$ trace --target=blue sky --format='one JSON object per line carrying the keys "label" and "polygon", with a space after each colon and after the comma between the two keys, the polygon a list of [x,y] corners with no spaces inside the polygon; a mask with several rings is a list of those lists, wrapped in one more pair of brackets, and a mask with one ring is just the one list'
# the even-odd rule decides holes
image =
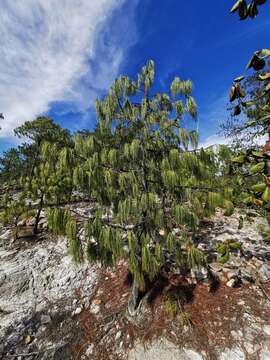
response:
{"label": "blue sky", "polygon": [[237,15],[230,15],[229,10],[234,1],[223,0],[217,2],[196,0],[187,2],[176,0],[73,0],[72,5],[65,0],[13,0],[2,0],[0,18],[0,44],[2,52],[0,59],[0,109],[6,117],[1,125],[0,140],[0,151],[16,143],[12,133],[13,128],[42,114],[48,114],[63,126],[75,131],[81,128],[93,128],[95,124],[94,102],[97,97],[103,96],[114,78],[120,74],[135,75],[142,65],[150,58],[156,62],[156,90],[167,90],[174,76],[178,75],[182,78],[191,78],[194,84],[194,95],[199,107],[199,126],[202,144],[224,142],[223,138],[217,135],[218,125],[226,116],[226,107],[229,87],[233,78],[243,73],[247,62],[253,52],[261,48],[269,47],[270,23],[270,2],[261,7],[259,16],[254,20],[239,21]]}

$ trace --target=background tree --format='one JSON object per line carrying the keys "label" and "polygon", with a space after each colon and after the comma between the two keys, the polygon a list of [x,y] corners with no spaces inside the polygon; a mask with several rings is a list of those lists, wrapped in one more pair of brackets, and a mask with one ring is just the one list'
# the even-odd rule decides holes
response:
{"label": "background tree", "polygon": [[133,278],[132,295],[129,302],[129,310],[131,314],[135,313],[140,291],[145,291],[148,283],[154,281],[162,272],[171,271],[176,267],[185,273],[192,267],[204,263],[204,256],[193,241],[200,217],[211,215],[216,206],[225,206],[228,211],[232,211],[232,203],[213,190],[214,176],[211,166],[211,154],[197,149],[198,135],[193,129],[189,131],[182,126],[183,119],[196,119],[197,113],[196,103],[192,96],[192,84],[190,80],[181,80],[177,76],[171,84],[171,93],[151,93],[154,77],[154,62],[150,61],[142,69],[135,80],[123,76],[116,80],[103,100],[98,100],[96,104],[98,125],[94,135],[89,137],[76,136],[74,149],[66,159],[65,168],[75,156],[83,161],[74,170],[73,180],[77,187],[82,189],[97,200],[97,205],[90,217],[85,221],[84,228],[86,245],[78,234],[81,226],[67,209],[51,209],[49,213],[49,225],[54,232],[60,234],[67,233],[71,250],[76,261],[81,261],[85,256],[91,261],[100,261],[105,265],[115,265],[122,258],[126,259]]}
{"label": "background tree", "polygon": [[[22,186],[26,192],[28,199],[31,199],[33,205],[37,205],[37,209],[33,231],[34,235],[38,233],[38,226],[42,209],[51,203],[57,205],[62,201],[71,201],[72,185],[72,168],[63,169],[61,165],[61,160],[59,162],[59,156],[61,158],[62,154],[59,148],[59,144],[44,143],[42,147],[41,155],[39,159],[39,163],[34,167],[33,172],[30,176],[24,177],[21,180]],[[69,151],[65,149],[64,151]]]}
{"label": "background tree", "polygon": [[26,137],[32,142],[23,145],[20,149],[26,158],[29,166],[31,165],[31,170],[21,178],[21,184],[24,188],[28,196],[35,204],[37,201],[37,210],[33,232],[37,235],[40,215],[46,201],[49,202],[54,200],[56,203],[60,203],[60,198],[67,194],[71,195],[71,179],[70,174],[71,168],[63,170],[61,163],[58,158],[60,154],[61,149],[66,149],[63,151],[68,152],[69,147],[73,146],[72,138],[68,130],[62,128],[51,119],[47,118],[39,118],[31,122],[27,122],[23,125],[15,130],[15,134],[20,137]]}
{"label": "background tree", "polygon": [[42,143],[47,142],[52,144],[57,143],[61,147],[68,146],[72,146],[72,138],[69,131],[66,129],[61,128],[61,126],[57,124],[51,119],[47,117],[39,117],[32,121],[27,121],[21,126],[15,129],[14,133],[18,138],[27,140],[19,147],[20,154],[21,153],[25,160],[26,170],[25,172],[27,175],[32,174],[34,167],[38,164],[41,151]]}
{"label": "background tree", "polygon": [[0,213],[0,223],[5,226],[11,226],[13,231],[14,241],[15,241],[19,238],[20,222],[25,219],[31,215],[31,211],[28,206],[25,198],[24,193],[17,194],[17,196],[15,197],[6,193],[2,198],[3,209]]}
{"label": "background tree", "polygon": [[[8,202],[3,195],[1,201],[3,208],[7,207],[13,209],[18,202],[18,214],[20,209],[23,209],[18,200],[22,196],[27,199],[28,204],[28,208],[36,209],[35,221],[33,231],[37,235],[41,211],[44,207],[52,202],[57,205],[61,200],[66,201],[70,200],[72,192],[72,168],[63,169],[59,160],[63,155],[62,148],[66,154],[69,148],[74,146],[72,138],[68,130],[62,128],[51,119],[47,118],[39,118],[35,120],[27,122],[15,130],[15,134],[28,140],[16,149],[12,149],[4,154],[1,163],[2,194],[8,193]],[[7,188],[7,182],[11,185]]]}
{"label": "background tree", "polygon": [[24,163],[22,155],[19,150],[15,148],[12,148],[7,151],[3,153],[2,157],[0,159],[0,182],[1,184],[10,185],[14,184],[14,181],[18,180],[22,175],[23,173]]}
{"label": "background tree", "polygon": [[270,139],[270,86],[269,88],[270,80],[269,63],[266,63],[265,67],[262,71],[257,71],[251,75],[246,77],[242,76],[235,79],[231,89],[230,99],[232,106],[229,107],[230,115],[229,119],[221,125],[222,131],[224,132],[225,136],[233,140],[233,145],[237,148],[254,146],[263,139],[267,140]]}
{"label": "background tree", "polygon": [[[252,69],[256,72],[247,80],[245,86],[241,85],[244,79],[244,75],[236,78],[233,83],[230,94],[230,101],[235,104],[233,114],[234,117],[243,116],[240,122],[236,123],[231,122],[232,128],[230,129],[227,123],[225,127],[225,133],[230,134],[232,132],[237,135],[249,135],[249,140],[253,140],[256,137],[261,137],[265,136],[267,140],[263,149],[257,149],[251,144],[241,151],[237,156],[232,159],[232,169],[237,176],[238,185],[243,191],[242,197],[245,204],[264,206],[267,214],[270,208],[270,82],[269,63],[267,63],[270,53],[270,49],[263,49],[255,52],[252,56],[247,65],[247,69]],[[239,0],[233,7],[232,12],[239,10],[239,15],[241,19],[245,19],[248,15],[254,18],[257,14],[257,6],[265,3],[267,1],[252,1],[248,8],[245,1]]]}

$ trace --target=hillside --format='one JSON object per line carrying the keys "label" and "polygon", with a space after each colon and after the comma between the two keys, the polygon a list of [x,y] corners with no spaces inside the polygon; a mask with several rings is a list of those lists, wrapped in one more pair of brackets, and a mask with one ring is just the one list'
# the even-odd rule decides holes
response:
{"label": "hillside", "polygon": [[[244,225],[242,229],[238,229],[239,217],[244,211],[237,210],[231,217],[225,217],[219,213],[206,223],[202,222],[200,226],[200,245],[207,253],[211,260],[209,265],[213,275],[212,279],[207,278],[207,273],[203,267],[192,273],[191,277],[186,280],[176,274],[171,278],[164,277],[143,299],[136,319],[131,319],[126,312],[126,305],[130,290],[127,268],[125,262],[120,262],[116,269],[110,271],[97,265],[93,266],[86,264],[75,266],[67,251],[67,244],[65,238],[55,239],[46,232],[46,220],[43,213],[40,226],[43,230],[38,239],[25,236],[19,243],[13,241],[7,228],[1,229],[0,274],[1,359],[90,359],[94,360],[111,359],[147,360],[162,359],[166,360],[175,359],[191,360],[208,359],[254,359],[267,360],[270,356],[270,324],[269,320],[270,302],[270,257],[269,246],[260,234],[261,229],[268,226],[265,220],[252,211],[245,215]],[[232,253],[229,261],[223,265],[216,262],[217,253],[213,252],[213,245],[230,239],[239,241],[242,245],[241,250]],[[164,300],[168,291],[181,294],[182,312],[175,317],[166,308]],[[78,213],[87,213],[90,208],[83,204],[75,208]],[[29,219],[27,225],[30,230],[32,225]]]}

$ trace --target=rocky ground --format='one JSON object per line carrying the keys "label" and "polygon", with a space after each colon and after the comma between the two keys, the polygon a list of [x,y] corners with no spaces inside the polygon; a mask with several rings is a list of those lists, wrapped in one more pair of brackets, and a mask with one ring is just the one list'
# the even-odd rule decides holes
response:
{"label": "rocky ground", "polygon": [[[125,264],[121,262],[115,270],[107,270],[97,266],[81,265],[76,267],[69,255],[65,238],[53,238],[43,231],[39,238],[25,237],[14,243],[10,229],[0,229],[0,359],[88,359],[169,360],[173,359],[194,360],[205,359],[232,360],[236,359],[265,360],[270,359],[270,244],[263,237],[268,225],[256,212],[245,212],[237,211],[232,217],[224,217],[220,212],[210,221],[202,223],[198,239],[199,247],[207,252],[213,277],[210,281],[205,268],[194,271],[191,278],[184,282],[176,275],[171,283],[163,278],[152,290],[144,300],[144,310],[136,320],[128,318],[125,311],[130,289],[130,280]],[[231,253],[229,261],[223,265],[218,262],[219,255],[213,250],[217,244],[228,240],[242,243],[241,250],[236,250]],[[183,300],[181,313],[173,317],[164,306],[168,288],[178,294]],[[87,213],[87,209],[78,207],[77,212]],[[46,229],[46,219],[42,218],[41,225]],[[239,229],[239,220],[242,215],[243,227]]]}

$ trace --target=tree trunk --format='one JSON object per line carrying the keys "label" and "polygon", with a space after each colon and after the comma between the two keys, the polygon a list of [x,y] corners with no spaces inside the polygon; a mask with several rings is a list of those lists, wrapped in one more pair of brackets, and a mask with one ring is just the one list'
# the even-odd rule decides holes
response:
{"label": "tree trunk", "polygon": [[40,199],[40,202],[38,210],[36,215],[34,227],[33,232],[36,235],[38,232],[38,226],[40,218],[40,214],[43,207],[43,199],[44,195],[42,195]]}
{"label": "tree trunk", "polygon": [[135,316],[137,312],[138,308],[139,294],[139,287],[136,281],[137,280],[133,280],[132,289],[131,295],[130,296],[128,304],[128,311],[130,315],[131,316]]}
{"label": "tree trunk", "polygon": [[14,237],[14,241],[18,240],[19,236],[18,238],[18,226],[16,223],[15,228]]}

